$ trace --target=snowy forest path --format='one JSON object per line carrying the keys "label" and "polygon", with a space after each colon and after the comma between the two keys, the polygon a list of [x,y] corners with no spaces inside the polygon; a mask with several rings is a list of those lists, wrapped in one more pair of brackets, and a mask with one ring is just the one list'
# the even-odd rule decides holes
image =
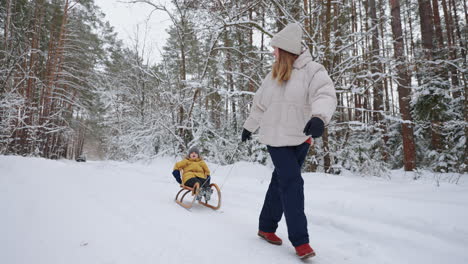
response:
{"label": "snowy forest path", "polygon": [[[271,169],[261,165],[244,162],[238,162],[223,190],[223,205],[218,212],[196,204],[188,212],[173,201],[178,185],[170,174],[174,159],[162,158],[148,164],[105,161],[80,163],[29,158],[0,156],[0,210],[5,213],[0,222],[0,254],[1,263],[235,263],[303,263],[295,256],[293,247],[289,244],[284,218],[276,232],[285,242],[282,247],[273,246],[256,237],[258,219]],[[318,255],[305,263],[327,264],[346,263],[356,264],[415,263],[467,263],[468,256],[466,249],[468,229],[465,225],[468,219],[468,188],[464,185],[445,184],[435,188],[433,183],[344,176],[332,176],[316,173],[304,174],[306,206],[311,244]],[[231,166],[221,166],[213,177],[213,182],[223,182]]]}

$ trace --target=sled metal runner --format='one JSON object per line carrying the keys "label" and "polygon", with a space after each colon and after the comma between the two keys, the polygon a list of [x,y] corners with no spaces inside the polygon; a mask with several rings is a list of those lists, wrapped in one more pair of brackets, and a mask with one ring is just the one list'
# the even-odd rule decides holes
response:
{"label": "sled metal runner", "polygon": [[[215,210],[219,209],[221,206],[221,195],[220,188],[214,183],[210,184],[209,193],[205,190],[201,190],[199,183],[196,183],[193,188],[180,184],[181,189],[177,194],[175,198],[176,203],[185,208],[190,209],[197,200],[201,205],[202,205]],[[217,204],[213,205],[209,203],[213,194],[217,197]],[[184,202],[184,198],[190,193],[192,197],[190,202]]]}

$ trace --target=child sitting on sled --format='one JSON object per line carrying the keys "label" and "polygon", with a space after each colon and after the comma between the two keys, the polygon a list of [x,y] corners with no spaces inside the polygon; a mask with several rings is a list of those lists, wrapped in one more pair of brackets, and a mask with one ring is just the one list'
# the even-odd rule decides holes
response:
{"label": "child sitting on sled", "polygon": [[[175,164],[172,174],[178,183],[189,187],[193,187],[198,182],[200,186],[209,187],[210,183],[210,172],[207,165],[201,157],[198,148],[193,147],[188,150],[188,156],[183,160]],[[180,173],[181,169],[183,172],[182,179]]]}

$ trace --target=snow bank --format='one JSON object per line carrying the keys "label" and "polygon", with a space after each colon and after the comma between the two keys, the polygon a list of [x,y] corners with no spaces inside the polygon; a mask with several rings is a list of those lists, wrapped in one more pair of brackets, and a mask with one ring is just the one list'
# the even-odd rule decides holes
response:
{"label": "snow bank", "polygon": [[[266,243],[256,236],[258,216],[269,181],[272,168],[243,162],[227,166],[209,165],[213,172],[213,181],[222,187],[223,207],[218,211],[195,205],[189,212],[172,201],[179,188],[170,174],[175,158],[161,158],[149,163],[130,163],[109,161],[78,163],[66,160],[56,161],[34,158],[0,156],[0,263],[12,264],[119,263],[300,263],[287,239],[287,232],[283,218],[277,233],[286,242],[281,246],[274,246]],[[437,186],[434,181],[413,181],[397,170],[392,180],[351,176],[338,176],[315,173],[304,174],[305,184],[306,206],[311,244],[318,254],[309,263],[395,264],[442,263],[461,264],[468,263],[468,187],[462,183],[458,185],[443,182]]]}

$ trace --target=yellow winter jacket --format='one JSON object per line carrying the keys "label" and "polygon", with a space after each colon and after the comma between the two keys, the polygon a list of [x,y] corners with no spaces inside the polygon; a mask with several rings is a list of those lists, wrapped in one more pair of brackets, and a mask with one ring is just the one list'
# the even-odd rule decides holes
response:
{"label": "yellow winter jacket", "polygon": [[198,158],[194,159],[193,159],[188,158],[176,163],[173,170],[176,170],[183,171],[182,179],[183,185],[188,180],[195,177],[198,177],[206,179],[208,174],[210,176],[210,172],[207,165],[202,159]]}

